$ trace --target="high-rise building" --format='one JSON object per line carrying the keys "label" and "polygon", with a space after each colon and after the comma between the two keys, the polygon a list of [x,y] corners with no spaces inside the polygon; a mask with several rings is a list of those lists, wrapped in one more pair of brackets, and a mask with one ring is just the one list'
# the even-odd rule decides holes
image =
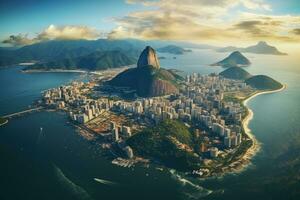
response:
{"label": "high-rise building", "polygon": [[119,139],[119,131],[118,127],[115,127],[115,129],[113,129],[113,139],[114,141],[118,141]]}

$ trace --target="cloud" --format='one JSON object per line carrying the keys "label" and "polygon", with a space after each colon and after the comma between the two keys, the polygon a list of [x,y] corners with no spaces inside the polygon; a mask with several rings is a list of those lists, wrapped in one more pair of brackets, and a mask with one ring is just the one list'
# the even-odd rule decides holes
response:
{"label": "cloud", "polygon": [[94,39],[99,37],[99,33],[95,30],[86,26],[60,26],[50,25],[50,26],[43,31],[43,32],[38,35],[38,38],[42,40],[47,39],[88,39],[86,40]]}
{"label": "cloud", "polygon": [[[187,0],[183,1],[171,0],[127,0],[127,3],[134,4],[143,4],[147,10],[138,12],[131,12],[126,16],[119,18],[113,18],[118,26],[110,32],[108,38],[134,38],[145,39],[186,40],[200,42],[233,42],[239,39],[250,41],[265,40],[292,41],[298,41],[298,39],[289,32],[295,26],[299,27],[300,21],[300,16],[257,14],[262,12],[267,13],[272,10],[271,6],[267,4],[262,0]],[[248,12],[243,12],[239,11],[241,7]]]}
{"label": "cloud", "polygon": [[2,43],[9,44],[13,46],[20,46],[29,45],[34,43],[36,42],[32,39],[28,38],[28,36],[27,35],[19,34],[18,35],[14,35],[8,36],[10,37],[2,41]]}
{"label": "cloud", "polygon": [[100,37],[100,35],[98,31],[89,27],[85,26],[60,26],[50,25],[44,30],[40,33],[38,33],[35,37],[31,38],[30,38],[25,34],[12,35],[8,38],[1,42],[15,46],[22,46],[44,41],[49,40],[68,40],[85,39],[87,40],[96,39]]}
{"label": "cloud", "polygon": [[300,28],[295,28],[297,29],[293,29],[291,32],[296,35],[299,35],[300,37]]}

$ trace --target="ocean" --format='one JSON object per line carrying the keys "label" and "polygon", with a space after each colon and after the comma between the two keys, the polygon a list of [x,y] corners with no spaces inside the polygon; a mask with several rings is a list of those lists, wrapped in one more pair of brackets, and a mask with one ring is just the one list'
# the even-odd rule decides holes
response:
{"label": "ocean", "polygon": [[[245,69],[253,74],[266,74],[288,86],[283,92],[260,95],[249,101],[248,106],[254,111],[254,116],[249,126],[255,136],[262,146],[261,151],[253,158],[252,163],[245,171],[239,174],[230,174],[221,178],[199,179],[187,177],[183,174],[169,169],[158,170],[154,164],[147,167],[138,165],[133,168],[124,168],[112,164],[96,143],[85,140],[68,121],[65,113],[55,112],[37,112],[13,119],[4,126],[0,127],[0,185],[1,189],[0,198],[4,200],[19,199],[120,199],[239,199],[298,199],[300,195],[300,170],[300,100],[300,68],[298,64],[299,59],[296,55],[280,56],[245,54],[253,64]],[[0,115],[24,110],[41,96],[41,92],[49,88],[56,87],[76,79],[85,79],[84,75],[77,73],[39,73],[25,74],[20,72],[21,67],[17,66],[0,70]],[[193,49],[193,52],[177,56],[160,54],[167,58],[160,61],[162,67],[177,69],[188,73],[197,72],[203,74],[222,71],[222,67],[213,67],[207,66],[225,57],[228,53],[217,53],[212,50],[201,50]]]}

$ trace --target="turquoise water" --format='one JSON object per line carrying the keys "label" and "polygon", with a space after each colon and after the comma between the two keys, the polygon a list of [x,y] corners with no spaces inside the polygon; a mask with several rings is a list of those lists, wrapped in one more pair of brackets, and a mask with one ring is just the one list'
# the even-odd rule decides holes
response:
{"label": "turquoise water", "polygon": [[[254,113],[254,118],[249,125],[253,133],[262,144],[262,149],[253,160],[253,164],[242,174],[228,176],[218,179],[201,180],[188,178],[181,174],[174,172],[156,170],[152,165],[148,168],[140,166],[131,169],[119,167],[111,164],[96,144],[83,139],[70,124],[63,113],[45,112],[35,113],[11,120],[8,124],[0,128],[0,150],[1,162],[0,169],[1,185],[0,199],[122,199],[187,199],[191,197],[198,199],[299,199],[300,139],[300,72],[296,56],[271,56],[246,54],[254,64],[246,69],[253,74],[266,74],[288,85],[287,89],[279,93],[258,96],[250,101],[249,105]],[[25,109],[34,101],[40,97],[40,91],[66,83],[73,79],[77,79],[80,75],[71,73],[52,73],[24,74],[19,72],[20,67],[0,70],[0,88],[2,93],[0,97],[0,115]],[[167,60],[161,60],[161,65],[168,68],[174,68],[188,72],[199,72],[204,74],[222,71],[220,67],[210,67],[206,64],[214,63],[226,55],[207,50],[196,50],[192,53],[174,58],[166,53]],[[107,185],[96,182],[94,178],[104,179],[116,183],[115,185]],[[43,127],[43,135],[40,134],[40,127]]]}

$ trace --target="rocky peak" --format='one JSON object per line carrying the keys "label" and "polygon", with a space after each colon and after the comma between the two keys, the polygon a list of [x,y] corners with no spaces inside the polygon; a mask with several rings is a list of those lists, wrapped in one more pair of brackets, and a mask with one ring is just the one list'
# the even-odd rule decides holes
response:
{"label": "rocky peak", "polygon": [[260,46],[268,46],[268,44],[264,41],[259,41],[257,45]]}
{"label": "rocky peak", "polygon": [[143,50],[143,51],[140,56],[138,61],[137,66],[138,68],[146,66],[151,65],[156,68],[160,68],[159,62],[155,51],[152,47],[148,46]]}

